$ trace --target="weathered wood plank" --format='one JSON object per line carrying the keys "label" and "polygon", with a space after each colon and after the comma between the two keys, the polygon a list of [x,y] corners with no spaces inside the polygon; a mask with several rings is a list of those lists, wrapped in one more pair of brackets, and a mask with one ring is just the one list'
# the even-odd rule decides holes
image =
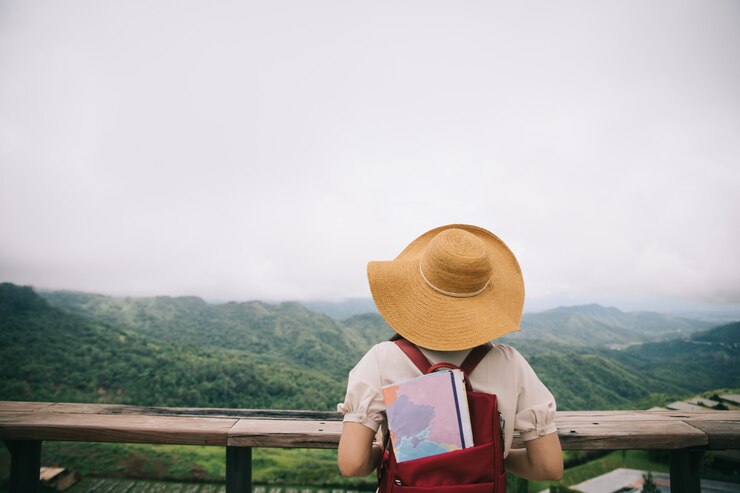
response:
{"label": "weathered wood plank", "polygon": [[[335,448],[341,432],[341,415],[330,412],[261,410],[247,409],[145,407],[103,404],[38,403],[0,402],[0,438],[22,439],[99,441],[281,447]],[[606,449],[655,448],[674,449],[694,446],[716,448],[740,448],[740,411],[569,411],[556,413],[556,422],[563,447],[567,449]],[[514,447],[522,446],[521,440],[514,436]]]}
{"label": "weathered wood plank", "polygon": [[629,420],[621,421],[604,420],[599,422],[572,422],[559,427],[559,435],[562,446],[566,449],[672,449],[697,446],[706,446],[708,442],[707,434],[679,420],[671,421],[662,421],[658,423]]}
{"label": "weathered wood plank", "polygon": [[336,448],[341,434],[342,424],[336,421],[299,421],[240,419],[229,432],[228,446],[277,447],[302,448]]}
{"label": "weathered wood plank", "polygon": [[40,402],[7,401],[0,401],[0,413],[17,413],[34,412],[42,410],[52,405],[52,403]]}
{"label": "weathered wood plank", "polygon": [[737,421],[703,420],[696,419],[686,420],[686,423],[697,428],[703,432],[708,436],[708,448],[716,450],[736,450],[740,449],[740,426]]}
{"label": "weathered wood plank", "polygon": [[0,438],[14,440],[59,440],[105,442],[198,445],[226,445],[228,431],[237,421],[232,419],[141,416],[82,415],[49,413],[39,414],[8,414],[0,414]]}
{"label": "weathered wood plank", "polygon": [[171,416],[228,418],[273,419],[341,421],[342,415],[336,412],[324,411],[289,410],[240,409],[218,408],[184,408],[139,406],[104,404],[85,404],[55,403],[47,408],[46,412],[82,414],[138,415]]}
{"label": "weathered wood plank", "polygon": [[623,411],[558,411],[556,414],[556,423],[561,424],[566,424],[570,422],[577,422],[594,421],[598,422],[611,421],[650,421],[652,422],[694,419],[711,420],[719,420],[740,421],[740,411],[714,411],[710,410],[700,411],[677,411],[673,410],[659,411],[635,410],[625,410]]}

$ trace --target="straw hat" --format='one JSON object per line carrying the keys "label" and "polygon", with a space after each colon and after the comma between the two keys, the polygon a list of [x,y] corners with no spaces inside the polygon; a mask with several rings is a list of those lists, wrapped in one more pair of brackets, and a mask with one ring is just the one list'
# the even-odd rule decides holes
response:
{"label": "straw hat", "polygon": [[522,274],[515,256],[499,238],[485,229],[470,225],[454,224],[436,228],[422,235],[411,243],[393,261],[373,261],[368,263],[368,278],[373,298],[382,316],[399,335],[422,347],[434,350],[458,350],[471,348],[519,329],[524,299],[524,288]]}

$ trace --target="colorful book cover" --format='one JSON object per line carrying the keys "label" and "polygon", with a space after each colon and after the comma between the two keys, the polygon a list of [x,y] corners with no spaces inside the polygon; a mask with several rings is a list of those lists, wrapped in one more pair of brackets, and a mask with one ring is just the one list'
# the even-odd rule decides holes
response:
{"label": "colorful book cover", "polygon": [[469,412],[462,371],[458,370],[447,370],[436,372],[388,386],[382,388],[385,403],[390,435],[397,462],[401,462],[440,454],[473,446]]}

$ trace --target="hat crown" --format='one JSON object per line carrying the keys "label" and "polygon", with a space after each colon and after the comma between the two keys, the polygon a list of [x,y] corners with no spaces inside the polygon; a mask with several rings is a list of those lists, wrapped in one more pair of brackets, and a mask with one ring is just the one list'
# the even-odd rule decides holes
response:
{"label": "hat crown", "polygon": [[491,278],[492,270],[489,253],[484,244],[477,236],[464,230],[455,228],[445,230],[436,235],[429,243],[423,253],[420,264],[421,272],[425,279],[435,290],[453,295],[472,295],[477,294],[485,289]]}

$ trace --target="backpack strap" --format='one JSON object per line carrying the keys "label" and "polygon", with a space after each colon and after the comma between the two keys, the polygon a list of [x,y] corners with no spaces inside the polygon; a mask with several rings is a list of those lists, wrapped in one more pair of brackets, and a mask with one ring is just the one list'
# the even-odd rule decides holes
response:
{"label": "backpack strap", "polygon": [[492,344],[489,342],[487,342],[474,348],[471,351],[463,362],[460,367],[463,372],[467,375],[471,374],[480,362],[492,348]]}
{"label": "backpack strap", "polygon": [[426,357],[418,348],[416,345],[403,338],[399,338],[393,342],[398,346],[423,374],[426,374],[432,366],[431,362]]}
{"label": "backpack strap", "polygon": [[[401,338],[394,341],[397,346],[404,352],[420,371],[424,374],[428,373],[433,366],[430,362],[417,346],[405,339]],[[470,375],[480,362],[490,350],[492,346],[490,341],[474,348],[467,356],[460,367],[465,375]],[[444,366],[444,364],[434,365],[435,366]]]}

